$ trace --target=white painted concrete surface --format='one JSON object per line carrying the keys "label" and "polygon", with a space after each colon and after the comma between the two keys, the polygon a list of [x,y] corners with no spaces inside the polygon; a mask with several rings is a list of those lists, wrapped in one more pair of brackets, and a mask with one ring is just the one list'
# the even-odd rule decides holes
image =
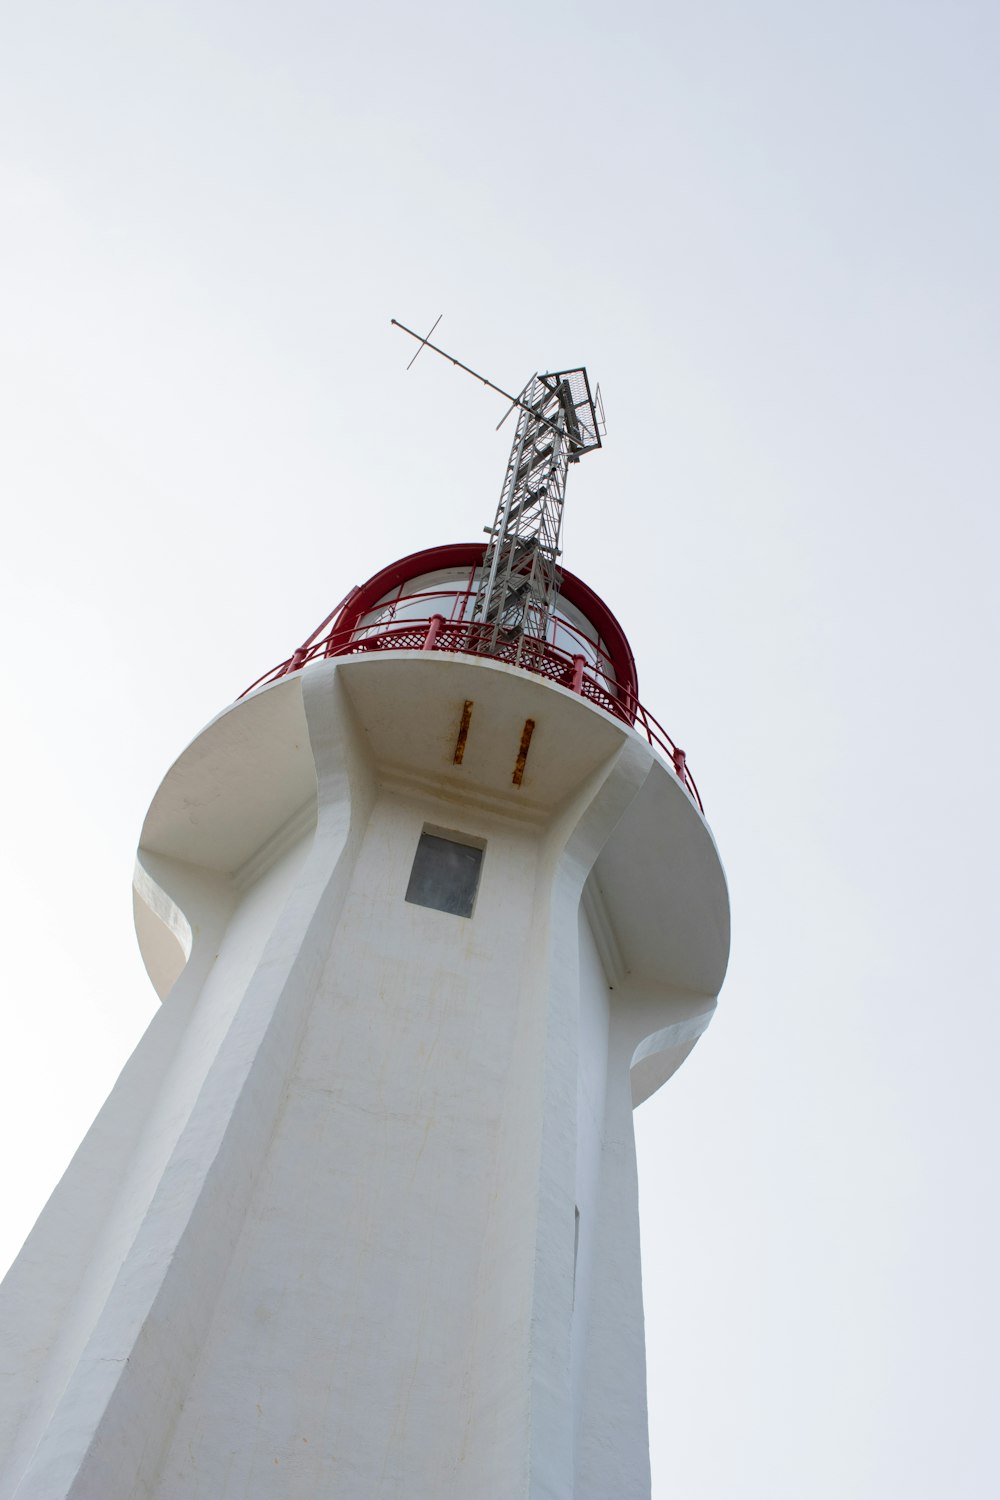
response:
{"label": "white painted concrete surface", "polygon": [[[146,818],[137,866],[137,933],[163,1004],[0,1290],[3,1336],[0,1496],[28,1500],[252,1500],[268,1496],[635,1500],[650,1493],[632,1107],[669,1077],[709,1021],[727,961],[728,912],[724,880],[708,827],[674,777],[640,737],[568,692],[501,665],[462,657],[398,653],[319,664],[234,706],[205,730],[170,771]],[[486,842],[479,896],[470,920],[403,901],[417,839],[425,825]],[[525,718],[536,721],[522,786],[511,780]],[[475,704],[464,761],[452,761],[464,701]]]}

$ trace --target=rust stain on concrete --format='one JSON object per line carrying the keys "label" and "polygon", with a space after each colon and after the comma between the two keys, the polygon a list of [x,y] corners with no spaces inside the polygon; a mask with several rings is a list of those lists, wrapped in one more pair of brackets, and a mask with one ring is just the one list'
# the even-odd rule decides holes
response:
{"label": "rust stain on concrete", "polygon": [[515,765],[512,781],[515,786],[520,786],[523,778],[526,761],[531,740],[535,725],[535,720],[528,718],[525,722],[521,738],[518,756]]}
{"label": "rust stain on concrete", "polygon": [[453,761],[454,765],[461,765],[464,756],[474,704],[474,700],[465,700],[454,751]]}

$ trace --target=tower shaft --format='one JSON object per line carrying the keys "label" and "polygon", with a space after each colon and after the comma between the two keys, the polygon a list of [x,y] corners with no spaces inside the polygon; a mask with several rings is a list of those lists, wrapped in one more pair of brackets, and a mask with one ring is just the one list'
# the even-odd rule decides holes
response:
{"label": "tower shaft", "polygon": [[[172,768],[149,810],[139,851],[137,930],[164,1003],[0,1290],[0,1495],[6,1500],[290,1500],[406,1495],[407,1500],[649,1500],[633,1107],[668,1078],[709,1022],[726,960],[726,902],[721,867],[702,817],[671,770],[633,729],[563,689],[497,661],[406,650],[315,663],[244,700],[214,721]],[[535,726],[522,782],[510,777],[527,722]],[[452,753],[463,703],[472,725],[460,766]],[[474,886],[455,901],[454,875]]]}

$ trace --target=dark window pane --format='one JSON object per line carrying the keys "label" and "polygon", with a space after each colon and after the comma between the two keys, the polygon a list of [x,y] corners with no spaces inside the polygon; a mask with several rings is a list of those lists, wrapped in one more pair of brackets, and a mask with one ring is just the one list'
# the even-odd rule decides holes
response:
{"label": "dark window pane", "polygon": [[464,917],[471,917],[479,879],[483,850],[425,832],[420,837],[405,897],[406,901]]}

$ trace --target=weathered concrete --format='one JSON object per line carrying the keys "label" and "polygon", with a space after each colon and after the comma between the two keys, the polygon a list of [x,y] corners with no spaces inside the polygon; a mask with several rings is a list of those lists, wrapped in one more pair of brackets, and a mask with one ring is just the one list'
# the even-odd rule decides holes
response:
{"label": "weathered concrete", "polygon": [[[705,822],[675,778],[639,736],[565,690],[483,659],[396,653],[319,664],[258,693],[210,724],[170,771],[146,818],[137,871],[137,930],[162,1006],[0,1290],[3,1343],[0,1496],[28,1500],[254,1500],[275,1495],[467,1500],[471,1497],[641,1497],[650,1493],[632,1108],[676,1069],[709,1020],[726,965],[729,916],[721,867]],[[403,901],[414,852],[424,826],[486,843],[479,894],[469,920]],[[510,779],[524,722],[536,721],[522,786]],[[452,761],[464,701],[475,704],[462,766]]]}

